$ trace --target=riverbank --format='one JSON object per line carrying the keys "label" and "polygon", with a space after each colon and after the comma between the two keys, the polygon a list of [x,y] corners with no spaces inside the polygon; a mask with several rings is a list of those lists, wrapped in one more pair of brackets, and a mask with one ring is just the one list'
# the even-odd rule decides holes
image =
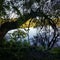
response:
{"label": "riverbank", "polygon": [[[1,48],[0,46],[0,60],[60,60],[60,48],[56,49],[58,48],[53,48],[53,52],[52,50],[48,51],[43,51],[39,48],[37,47],[27,46],[21,47],[23,46],[14,45],[14,44],[10,46],[8,45],[7,45],[3,48],[4,47]],[[6,48],[6,46],[7,46],[7,47]],[[55,52],[55,53],[54,54],[54,52]]]}

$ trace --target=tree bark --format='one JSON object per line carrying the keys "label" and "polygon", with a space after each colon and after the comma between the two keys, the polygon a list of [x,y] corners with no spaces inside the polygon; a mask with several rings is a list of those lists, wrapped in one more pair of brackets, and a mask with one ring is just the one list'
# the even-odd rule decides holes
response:
{"label": "tree bark", "polygon": [[[24,23],[29,19],[32,18],[30,19],[35,18],[36,18],[36,16],[46,17],[44,18],[47,19],[48,23],[51,25],[55,32],[56,30],[57,32],[56,24],[51,20],[53,19],[48,18],[48,15],[44,14],[45,13],[38,11],[40,12],[32,12],[31,10],[30,14],[24,15],[24,16],[19,18],[17,21],[13,22],[5,22],[5,23],[1,25],[0,30],[0,40],[2,40],[5,35],[9,30],[18,28],[20,26]],[[39,13],[39,14],[38,15],[38,13]]]}
{"label": "tree bark", "polygon": [[2,40],[7,32],[10,30],[19,28],[19,26],[20,26],[24,23],[29,19],[30,19],[30,15],[26,14],[28,15],[25,15],[21,17],[20,17],[14,22],[15,21],[12,22],[8,22],[10,21],[3,23],[0,27],[0,40]]}
{"label": "tree bark", "polygon": [[12,29],[16,29],[18,27],[18,23],[16,21],[14,22],[6,22],[1,25],[0,30],[0,42],[2,40],[7,32]]}

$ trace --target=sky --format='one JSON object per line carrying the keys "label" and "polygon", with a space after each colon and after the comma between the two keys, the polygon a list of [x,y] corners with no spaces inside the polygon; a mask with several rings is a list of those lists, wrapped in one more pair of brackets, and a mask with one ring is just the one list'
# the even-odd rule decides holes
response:
{"label": "sky", "polygon": [[[50,2],[51,2],[51,0],[48,0],[45,4],[44,6],[45,6],[44,10],[46,12],[46,11],[50,11],[51,8],[51,3]],[[18,17],[16,13],[12,13],[13,12],[9,13],[10,14],[10,18],[15,18]],[[36,3],[31,6],[34,6],[35,5],[36,8],[38,8],[40,6],[36,5]],[[23,11],[22,11],[22,7],[19,8],[20,12],[23,13]],[[54,1],[57,1],[57,0],[54,0]],[[48,3],[48,6],[46,5]],[[7,1],[10,1],[10,0]],[[59,0],[58,0],[59,1]],[[21,3],[20,3],[21,4]],[[34,9],[35,10],[35,9]]]}

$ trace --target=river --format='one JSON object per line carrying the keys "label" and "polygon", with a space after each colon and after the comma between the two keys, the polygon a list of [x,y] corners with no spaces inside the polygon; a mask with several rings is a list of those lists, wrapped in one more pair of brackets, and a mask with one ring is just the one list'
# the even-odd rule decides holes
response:
{"label": "river", "polygon": [[[52,38],[53,37],[54,30],[52,29],[52,27],[49,27],[49,28],[47,27],[47,29],[45,30],[44,26],[42,29],[38,27],[38,28],[29,28],[29,31],[27,31],[27,33],[29,33],[28,36],[26,36],[23,40],[25,39],[28,40],[29,38],[30,42],[31,42],[31,44],[34,44],[32,43],[32,40],[34,38],[34,36],[36,36],[39,32],[42,36],[45,37],[45,33],[49,39],[49,42]],[[9,41],[11,38],[9,34],[12,34],[14,31],[18,31],[18,29],[11,30],[7,32],[7,34],[5,35],[6,40],[8,40]],[[56,45],[60,46],[60,36],[57,37],[57,42]],[[25,28],[25,29],[19,29],[19,30],[22,30],[22,31],[26,32],[26,31],[28,28]],[[46,33],[46,32],[48,32]],[[28,38],[28,37],[30,37]]]}

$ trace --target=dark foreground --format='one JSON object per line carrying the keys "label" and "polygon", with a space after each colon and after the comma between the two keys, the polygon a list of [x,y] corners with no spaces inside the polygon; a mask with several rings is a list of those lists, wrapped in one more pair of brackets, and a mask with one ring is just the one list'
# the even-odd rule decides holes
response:
{"label": "dark foreground", "polygon": [[0,48],[0,60],[60,60],[60,51],[56,52],[58,53],[53,53],[39,50],[34,48],[35,47],[25,47],[23,48]]}
{"label": "dark foreground", "polygon": [[37,46],[33,47],[35,46],[30,46],[29,43],[26,42],[22,44],[21,42],[15,42],[9,41],[11,42],[6,42],[4,41],[0,46],[0,60],[60,60],[60,48],[53,48],[52,50],[46,51],[42,48],[40,47],[35,47]]}

